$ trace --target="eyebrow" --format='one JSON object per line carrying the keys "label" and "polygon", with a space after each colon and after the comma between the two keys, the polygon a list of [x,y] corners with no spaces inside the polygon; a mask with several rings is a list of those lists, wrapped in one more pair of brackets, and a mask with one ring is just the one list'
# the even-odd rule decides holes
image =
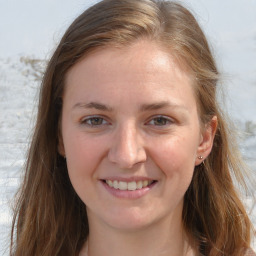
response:
{"label": "eyebrow", "polygon": [[[175,103],[171,103],[168,101],[165,101],[161,102],[148,104],[144,104],[140,106],[140,111],[142,112],[158,110],[164,108],[168,107],[181,109],[188,110],[185,106],[176,104]],[[92,102],[88,103],[76,103],[73,107],[72,109],[79,108],[91,109],[95,109],[103,111],[112,112],[113,110],[113,108],[109,106],[99,103],[95,102]]]}
{"label": "eyebrow", "polygon": [[144,104],[140,107],[140,111],[144,112],[147,111],[158,110],[160,109],[169,107],[174,108],[182,109],[187,110],[187,108],[185,106],[176,104],[175,103],[171,103],[168,101],[164,101],[162,102],[150,104]]}
{"label": "eyebrow", "polygon": [[73,107],[72,109],[79,108],[86,108],[91,109],[93,108],[99,110],[105,111],[109,111],[110,112],[114,110],[110,107],[106,105],[99,103],[95,102],[91,102],[89,103],[76,103]]}

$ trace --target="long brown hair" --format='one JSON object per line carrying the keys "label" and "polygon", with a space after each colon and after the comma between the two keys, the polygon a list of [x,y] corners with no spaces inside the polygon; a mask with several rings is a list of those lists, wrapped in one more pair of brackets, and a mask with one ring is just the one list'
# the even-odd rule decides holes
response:
{"label": "long brown hair", "polygon": [[40,93],[37,119],[26,163],[24,180],[19,192],[13,221],[11,254],[17,256],[25,255],[30,256],[77,255],[88,236],[89,232],[85,205],[76,194],[69,180],[65,159],[58,153],[59,127],[62,105],[62,96],[65,85],[65,77],[70,68],[90,52],[99,48],[112,46],[126,46],[141,38],[153,41],[162,45],[178,60],[186,64],[193,77],[195,92],[202,125],[208,123],[214,115],[218,117],[218,126],[212,151],[202,165],[196,167],[191,185],[185,195],[183,214],[184,229],[198,242],[202,255],[216,256],[225,255],[242,255],[244,249],[250,247],[251,224],[234,186],[233,177],[240,184],[245,185],[242,166],[237,148],[230,136],[230,131],[223,115],[218,106],[216,98],[216,90],[218,86],[219,74],[208,44],[204,35],[193,15],[187,9],[176,2],[151,0],[103,0],[87,10],[76,19],[67,30],[50,60],[44,75]]}

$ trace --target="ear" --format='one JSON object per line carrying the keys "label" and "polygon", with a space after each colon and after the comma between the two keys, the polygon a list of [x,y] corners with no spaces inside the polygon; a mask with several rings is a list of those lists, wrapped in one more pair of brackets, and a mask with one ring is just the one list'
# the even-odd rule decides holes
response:
{"label": "ear", "polygon": [[214,116],[209,123],[206,124],[201,134],[201,138],[200,143],[197,150],[197,157],[195,161],[195,165],[198,165],[202,163],[207,157],[210,153],[212,149],[213,144],[215,135],[217,129],[218,121],[216,116]]}

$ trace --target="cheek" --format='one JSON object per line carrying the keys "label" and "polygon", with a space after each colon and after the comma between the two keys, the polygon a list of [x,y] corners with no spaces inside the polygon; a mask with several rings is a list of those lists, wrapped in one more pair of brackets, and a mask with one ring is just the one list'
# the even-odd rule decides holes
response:
{"label": "cheek", "polygon": [[66,154],[68,171],[71,179],[84,180],[82,179],[88,176],[88,175],[92,175],[100,161],[101,157],[102,150],[100,150],[100,144],[85,137],[84,134],[76,134],[68,133],[71,134],[64,139],[64,145]]}
{"label": "cheek", "polygon": [[70,136],[66,141],[65,147],[66,151],[66,155],[67,167],[70,180],[74,189],[78,195],[84,203],[88,202],[87,195],[91,195],[94,190],[94,186],[97,181],[96,175],[97,175],[96,171],[99,164],[102,158],[102,152],[99,147],[99,143],[90,143],[90,141],[82,136]]}
{"label": "cheek", "polygon": [[189,178],[192,176],[195,164],[196,155],[197,149],[197,143],[193,140],[186,137],[176,137],[174,138],[166,139],[162,141],[159,141],[159,143],[155,143],[151,150],[152,154],[152,157],[154,161],[158,166],[165,174],[167,176],[181,175]]}

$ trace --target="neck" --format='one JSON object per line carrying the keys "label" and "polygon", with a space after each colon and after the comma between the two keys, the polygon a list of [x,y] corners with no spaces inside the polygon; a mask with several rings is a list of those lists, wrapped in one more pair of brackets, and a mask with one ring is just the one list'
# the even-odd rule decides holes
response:
{"label": "neck", "polygon": [[153,256],[157,255],[162,256],[192,256],[196,255],[195,248],[186,234],[183,228],[182,221],[178,221],[174,217],[175,221],[169,219],[155,223],[152,225],[140,229],[132,230],[122,230],[96,223],[90,223],[90,231],[89,238],[80,255],[81,256],[85,255],[92,256],[128,256],[132,255],[149,256]]}

